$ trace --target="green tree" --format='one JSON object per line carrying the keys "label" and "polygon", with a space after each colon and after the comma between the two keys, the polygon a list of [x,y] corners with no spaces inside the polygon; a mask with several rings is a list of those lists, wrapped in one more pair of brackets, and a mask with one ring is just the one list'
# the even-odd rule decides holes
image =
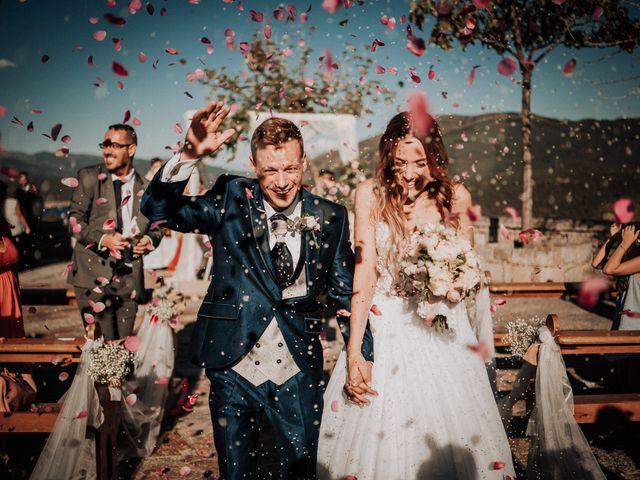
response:
{"label": "green tree", "polygon": [[[630,53],[637,47],[640,34],[640,23],[637,18],[632,18],[626,5],[633,3],[614,0],[413,0],[411,7],[411,21],[421,29],[429,16],[436,19],[428,41],[444,49],[451,49],[456,42],[462,49],[477,42],[503,56],[507,55],[503,61],[507,71],[510,64],[518,66],[521,76],[522,99],[521,104],[523,182],[522,202],[522,229],[532,228],[533,204],[532,155],[531,150],[531,110],[532,76],[537,65],[560,44],[571,49],[613,47]],[[574,60],[565,66],[565,73],[569,74],[575,65]]]}
{"label": "green tree", "polygon": [[[310,46],[306,44],[295,49],[291,46],[276,45],[271,39],[261,38],[255,33],[251,41],[239,47],[244,56],[247,69],[243,72],[229,72],[224,66],[209,70],[200,81],[210,88],[210,98],[224,99],[227,104],[237,104],[237,109],[232,121],[245,133],[250,125],[250,111],[301,113],[328,113],[360,115],[373,113],[376,103],[392,101],[392,93],[378,81],[367,79],[369,71],[374,64],[373,60],[348,43],[336,58],[330,51],[326,50],[316,59]],[[247,140],[244,136],[233,138],[229,146],[234,152],[237,147],[237,141]]]}

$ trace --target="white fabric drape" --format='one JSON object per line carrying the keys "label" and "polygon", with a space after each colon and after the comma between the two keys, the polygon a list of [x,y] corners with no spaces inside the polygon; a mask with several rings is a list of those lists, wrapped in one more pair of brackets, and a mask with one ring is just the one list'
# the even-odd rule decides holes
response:
{"label": "white fabric drape", "polygon": [[573,406],[573,396],[560,350],[547,326],[539,328],[540,346],[536,379],[536,398],[535,407],[530,418],[527,433],[531,438],[528,460],[527,473],[529,479],[569,480],[605,480],[605,476],[600,468],[586,439],[574,417]]}
{"label": "white fabric drape", "polygon": [[64,403],[52,432],[47,441],[30,478],[34,480],[90,480],[96,478],[95,449],[95,439],[93,433],[87,429],[88,425],[97,428],[105,421],[103,413],[93,379],[88,374],[89,351],[94,345],[94,340],[88,340],[83,347],[79,365],[70,388],[61,399]]}
{"label": "white fabric drape", "polygon": [[166,398],[169,390],[168,382],[173,372],[175,358],[174,349],[174,337],[173,330],[166,321],[159,321],[155,323],[150,323],[150,314],[147,312],[138,333],[140,344],[134,365],[134,371],[129,380],[125,382],[122,388],[123,394],[122,405],[124,440],[125,444],[119,445],[120,459],[124,459],[149,456],[155,448],[159,434],[163,417]]}

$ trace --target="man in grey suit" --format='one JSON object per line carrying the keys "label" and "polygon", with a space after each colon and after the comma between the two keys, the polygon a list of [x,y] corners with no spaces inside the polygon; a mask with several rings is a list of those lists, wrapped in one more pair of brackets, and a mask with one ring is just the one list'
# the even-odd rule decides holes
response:
{"label": "man in grey suit", "polygon": [[158,228],[151,229],[150,221],[140,211],[140,199],[148,182],[133,169],[133,160],[137,146],[136,132],[129,125],[117,124],[109,127],[100,145],[104,163],[79,170],[78,177],[79,185],[74,189],[69,210],[69,223],[72,236],[76,239],[68,281],[74,286],[77,301],[84,324],[98,322],[105,340],[122,338],[130,334],[133,329],[138,303],[144,297],[144,277],[142,256],[157,246],[162,236]]}

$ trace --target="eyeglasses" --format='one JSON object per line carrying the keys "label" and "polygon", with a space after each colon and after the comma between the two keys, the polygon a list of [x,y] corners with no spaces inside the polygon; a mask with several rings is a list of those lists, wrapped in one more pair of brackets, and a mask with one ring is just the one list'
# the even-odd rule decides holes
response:
{"label": "eyeglasses", "polygon": [[122,144],[115,142],[106,141],[98,144],[99,148],[102,150],[110,148],[119,149],[134,145],[133,143],[127,144]]}

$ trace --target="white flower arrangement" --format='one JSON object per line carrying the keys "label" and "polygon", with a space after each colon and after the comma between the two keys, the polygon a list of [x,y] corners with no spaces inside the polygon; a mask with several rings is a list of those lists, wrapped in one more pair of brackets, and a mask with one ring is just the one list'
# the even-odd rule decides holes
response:
{"label": "white flower arrangement", "polygon": [[132,370],[136,354],[126,349],[121,343],[115,342],[104,342],[103,337],[95,340],[89,352],[89,361],[88,372],[91,378],[96,382],[114,387],[121,386],[125,378]]}
{"label": "white flower arrangement", "polygon": [[184,309],[184,298],[182,294],[174,290],[168,286],[162,285],[154,290],[154,295],[146,309],[148,320],[150,324],[164,323],[168,323],[170,327],[175,328],[178,324],[180,314]]}
{"label": "white flower arrangement", "polygon": [[316,232],[320,231],[320,223],[318,218],[314,216],[310,215],[306,215],[301,217],[297,217],[293,219],[287,219],[287,227],[288,231],[300,232],[298,233],[303,234],[309,230],[312,234],[313,240],[316,245],[318,245],[316,238],[315,233]]}
{"label": "white flower arrangement", "polygon": [[509,349],[512,355],[519,358],[523,357],[531,345],[537,342],[539,328],[545,324],[545,319],[536,316],[525,320],[520,317],[506,325],[507,333],[504,337],[504,342],[509,345]]}
{"label": "white flower arrangement", "polygon": [[481,283],[482,275],[479,260],[469,241],[463,237],[453,228],[438,224],[428,226],[415,232],[410,241],[400,263],[396,291],[403,296],[416,298],[418,303],[417,313],[427,323],[439,330],[447,329],[446,316],[434,310],[433,305],[435,299],[445,299],[452,303],[458,303],[475,292]]}

